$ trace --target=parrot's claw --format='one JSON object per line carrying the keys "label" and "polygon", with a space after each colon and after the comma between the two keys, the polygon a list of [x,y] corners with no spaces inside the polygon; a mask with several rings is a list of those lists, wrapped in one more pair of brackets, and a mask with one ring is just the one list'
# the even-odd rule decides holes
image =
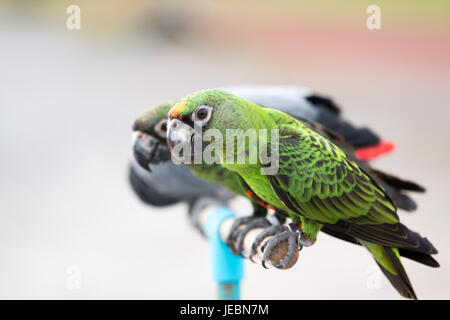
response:
{"label": "parrot's claw", "polygon": [[[257,253],[257,249],[261,244],[266,237],[273,236],[281,233],[288,230],[286,226],[278,225],[274,225],[265,229],[260,233],[258,235],[252,245],[252,249],[249,258],[252,262],[254,262],[253,258],[256,253]],[[261,248],[262,252],[264,252],[265,247],[266,243]],[[264,263],[263,266],[265,267]]]}
{"label": "parrot's claw", "polygon": [[271,224],[267,219],[263,218],[256,218],[252,216],[248,217],[239,218],[233,223],[229,237],[227,239],[227,244],[231,249],[233,253],[242,257],[244,239],[248,232],[254,229],[259,228],[268,228]]}
{"label": "parrot's claw", "polygon": [[[288,240],[288,251],[286,255],[274,266],[279,269],[283,269],[287,267],[293,258],[297,251],[302,250],[302,245],[299,240],[301,235],[299,232],[291,231],[286,227],[282,227],[283,229],[278,229],[278,233],[281,230],[282,232],[276,234],[263,245],[261,249],[263,253],[262,264],[265,268],[265,263],[272,260],[272,250],[282,242]],[[273,229],[272,233],[277,229],[273,228]],[[268,235],[263,236],[267,237]],[[270,232],[269,230],[266,231]]]}
{"label": "parrot's claw", "polygon": [[226,243],[227,245],[232,251],[234,254],[234,244],[236,235],[235,234],[238,229],[243,225],[244,225],[250,221],[251,221],[252,217],[242,217],[235,219],[235,220],[232,225],[231,228],[230,232],[226,240]]}
{"label": "parrot's claw", "polygon": [[270,222],[267,219],[263,218],[256,218],[253,220],[244,226],[245,227],[238,231],[237,232],[235,251],[240,255],[242,256],[243,247],[244,241],[245,236],[249,233],[248,232],[254,229],[261,228],[266,228],[271,226]]}

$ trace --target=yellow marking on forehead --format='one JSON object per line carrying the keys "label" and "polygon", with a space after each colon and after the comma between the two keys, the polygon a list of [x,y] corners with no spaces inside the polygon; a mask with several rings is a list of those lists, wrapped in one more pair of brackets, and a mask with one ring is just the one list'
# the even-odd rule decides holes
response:
{"label": "yellow marking on forehead", "polygon": [[183,110],[186,106],[186,102],[182,102],[177,105],[177,106],[172,108],[169,113],[169,117],[176,118],[178,118],[179,115]]}

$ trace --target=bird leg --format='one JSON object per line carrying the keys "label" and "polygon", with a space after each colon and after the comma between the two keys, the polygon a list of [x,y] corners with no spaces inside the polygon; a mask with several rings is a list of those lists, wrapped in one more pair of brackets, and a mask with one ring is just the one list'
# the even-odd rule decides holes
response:
{"label": "bird leg", "polygon": [[303,216],[302,216],[299,223],[296,224],[297,228],[301,230],[301,236],[299,240],[302,245],[307,247],[313,245],[316,241],[317,235],[323,225],[320,223],[311,220]]}

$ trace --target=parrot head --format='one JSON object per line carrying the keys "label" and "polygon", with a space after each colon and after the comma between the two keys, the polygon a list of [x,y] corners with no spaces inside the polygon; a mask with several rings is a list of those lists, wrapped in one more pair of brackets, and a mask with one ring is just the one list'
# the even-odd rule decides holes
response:
{"label": "parrot head", "polygon": [[139,165],[145,169],[151,172],[150,165],[156,164],[170,160],[170,154],[167,145],[166,135],[167,129],[167,114],[174,102],[168,101],[150,108],[135,120],[133,127],[133,150],[134,156]]}
{"label": "parrot head", "polygon": [[[247,118],[243,113],[245,108],[242,108],[248,101],[225,91],[218,89],[212,89],[192,93],[173,106],[169,112],[169,120],[167,128],[167,139],[170,151],[175,152],[174,156],[179,159],[183,157],[183,152],[189,150],[191,155],[195,154],[196,150],[203,150],[210,142],[203,140],[203,134],[206,130],[211,129],[219,130],[223,137],[226,137],[226,129],[235,129],[245,126],[245,122]],[[196,149],[195,144],[200,132],[202,135],[199,141],[201,145],[200,149]]]}

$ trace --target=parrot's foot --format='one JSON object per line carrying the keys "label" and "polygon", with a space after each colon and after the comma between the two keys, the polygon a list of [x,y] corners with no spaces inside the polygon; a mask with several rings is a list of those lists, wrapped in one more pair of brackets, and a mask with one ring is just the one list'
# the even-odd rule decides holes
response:
{"label": "parrot's foot", "polygon": [[252,216],[246,217],[238,218],[234,221],[229,235],[226,242],[229,247],[233,253],[239,256],[244,257],[242,254],[243,248],[244,239],[248,232],[254,229],[261,228],[266,228],[271,226],[271,223],[267,219],[263,218],[258,218]]}
{"label": "parrot's foot", "polygon": [[283,269],[288,267],[296,254],[302,247],[302,245],[299,240],[300,240],[301,234],[295,231],[290,231],[289,227],[283,226],[278,225],[267,228],[258,235],[253,244],[250,259],[256,254],[258,246],[263,242],[266,237],[272,236],[272,238],[267,241],[263,245],[261,249],[263,253],[262,265],[266,268],[266,261],[273,261],[272,257],[273,249],[278,246],[282,242],[287,240],[288,244],[288,250],[285,256],[279,260],[275,266],[276,268]]}

